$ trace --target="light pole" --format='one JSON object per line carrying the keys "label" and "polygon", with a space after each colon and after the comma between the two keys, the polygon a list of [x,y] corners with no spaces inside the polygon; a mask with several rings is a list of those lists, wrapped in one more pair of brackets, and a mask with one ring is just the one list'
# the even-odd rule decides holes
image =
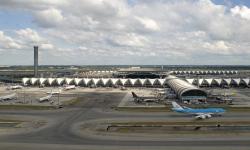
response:
{"label": "light pole", "polygon": [[59,97],[60,93],[58,93],[58,98],[57,96],[58,100],[57,98],[58,104],[58,109],[60,106],[60,97],[59,99],[60,95]]}

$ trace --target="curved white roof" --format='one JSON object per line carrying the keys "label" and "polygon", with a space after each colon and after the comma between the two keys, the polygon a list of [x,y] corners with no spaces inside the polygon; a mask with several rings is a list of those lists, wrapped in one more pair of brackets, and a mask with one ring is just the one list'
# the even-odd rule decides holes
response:
{"label": "curved white roof", "polygon": [[222,79],[214,79],[215,82],[219,85],[221,85],[222,81]]}
{"label": "curved white roof", "polygon": [[82,81],[84,79],[78,78],[74,78],[74,83],[77,85],[79,85]]}
{"label": "curved white roof", "polygon": [[92,80],[93,79],[87,78],[83,78],[83,80],[84,84],[88,85]]}
{"label": "curved white roof", "polygon": [[48,78],[48,81],[49,85],[52,85],[55,80],[55,78]]}
{"label": "curved white roof", "polygon": [[64,81],[64,78],[56,78],[56,81],[58,85],[62,85]]}
{"label": "curved white roof", "polygon": [[249,78],[244,78],[242,79],[245,84],[248,85],[250,80]]}
{"label": "curved white roof", "polygon": [[231,82],[231,81],[230,77],[229,79],[223,79],[229,86]]}
{"label": "curved white roof", "polygon": [[71,78],[66,78],[65,81],[67,85],[68,83],[68,85],[72,83],[73,81],[73,79]]}
{"label": "curved white roof", "polygon": [[116,83],[120,80],[116,78],[111,78],[111,81],[113,85],[118,84]]}
{"label": "curved white roof", "polygon": [[125,85],[127,81],[128,83],[129,79],[120,79],[120,80],[123,86],[124,85]]}
{"label": "curved white roof", "polygon": [[191,84],[193,84],[194,80],[193,78],[191,79],[186,79],[187,82]]}
{"label": "curved white roof", "polygon": [[165,79],[158,79],[158,80],[162,86],[165,82],[167,80]]}
{"label": "curved white roof", "polygon": [[146,85],[145,84],[147,81],[147,79],[138,79],[138,80],[142,85]]}
{"label": "curved white roof", "polygon": [[198,79],[198,84],[201,85],[203,84],[204,79]]}
{"label": "curved white roof", "polygon": [[189,83],[174,76],[170,76],[170,74],[166,79],[166,81],[170,88],[173,89],[180,99],[181,97],[182,99],[182,95],[187,92],[195,91],[201,93],[203,93],[201,94],[205,96],[208,95],[204,91],[199,89],[195,86]]}
{"label": "curved white roof", "polygon": [[212,78],[208,79],[205,79],[205,81],[209,84],[207,85],[211,85],[213,80]]}
{"label": "curved white roof", "polygon": [[239,85],[241,80],[242,79],[239,78],[235,79],[231,79],[238,85]]}
{"label": "curved white roof", "polygon": [[23,84],[27,84],[30,80],[30,78],[22,78],[22,80]]}
{"label": "curved white roof", "polygon": [[100,80],[99,78],[94,78],[92,79],[95,85],[97,85]]}
{"label": "curved white roof", "polygon": [[38,80],[38,78],[31,78],[30,80],[32,85],[36,84]]}
{"label": "curved white roof", "polygon": [[102,81],[104,85],[108,85],[106,84],[111,80],[108,78],[103,78]]}
{"label": "curved white roof", "polygon": [[39,82],[40,84],[44,84],[47,80],[46,78],[39,78]]}
{"label": "curved white roof", "polygon": [[148,80],[151,85],[155,85],[154,84],[156,80],[157,79],[148,79]]}
{"label": "curved white roof", "polygon": [[134,85],[136,83],[137,79],[130,79],[131,84]]}

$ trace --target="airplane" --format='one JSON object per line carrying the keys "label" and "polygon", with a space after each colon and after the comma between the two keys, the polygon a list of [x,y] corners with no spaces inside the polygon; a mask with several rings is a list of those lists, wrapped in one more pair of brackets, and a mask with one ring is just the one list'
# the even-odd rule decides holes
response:
{"label": "airplane", "polygon": [[61,89],[57,90],[59,91],[52,91],[51,89],[51,92],[46,92],[47,94],[56,95],[61,93]]}
{"label": "airplane", "polygon": [[16,93],[13,93],[13,94],[2,96],[0,98],[1,101],[7,100],[11,100],[16,98]]}
{"label": "airplane", "polygon": [[134,92],[131,92],[135,102],[137,103],[146,102],[159,102],[160,100],[160,99],[154,96],[148,97],[150,96],[146,97],[136,95]]}
{"label": "airplane", "polygon": [[195,119],[207,119],[213,117],[211,116],[219,115],[223,114],[225,111],[225,109],[221,108],[209,108],[199,109],[195,109],[183,106],[181,106],[175,102],[172,102],[172,106],[173,106],[172,110],[176,112],[182,113],[195,115]]}
{"label": "airplane", "polygon": [[127,90],[127,88],[123,86],[121,86],[120,90]]}
{"label": "airplane", "polygon": [[44,97],[39,98],[39,102],[42,103],[40,102],[50,101],[53,95],[51,94],[48,95]]}
{"label": "airplane", "polygon": [[75,89],[77,87],[74,85],[69,85],[65,87],[64,86],[64,90],[68,90]]}
{"label": "airplane", "polygon": [[13,85],[15,86],[10,86],[6,88],[9,90],[22,89],[24,87],[20,85]]}

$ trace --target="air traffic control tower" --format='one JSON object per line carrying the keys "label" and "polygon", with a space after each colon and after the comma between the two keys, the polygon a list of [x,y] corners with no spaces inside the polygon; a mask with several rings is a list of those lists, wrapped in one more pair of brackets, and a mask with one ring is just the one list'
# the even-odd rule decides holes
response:
{"label": "air traffic control tower", "polygon": [[34,46],[34,77],[38,77],[38,46]]}

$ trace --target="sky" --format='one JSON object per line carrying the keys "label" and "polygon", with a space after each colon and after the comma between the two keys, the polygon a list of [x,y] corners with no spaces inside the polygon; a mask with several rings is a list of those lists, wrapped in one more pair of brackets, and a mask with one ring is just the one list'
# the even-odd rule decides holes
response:
{"label": "sky", "polygon": [[44,65],[250,65],[250,1],[246,0],[138,0],[24,0],[0,0],[0,65],[33,65],[33,45],[39,45],[39,64]]}

